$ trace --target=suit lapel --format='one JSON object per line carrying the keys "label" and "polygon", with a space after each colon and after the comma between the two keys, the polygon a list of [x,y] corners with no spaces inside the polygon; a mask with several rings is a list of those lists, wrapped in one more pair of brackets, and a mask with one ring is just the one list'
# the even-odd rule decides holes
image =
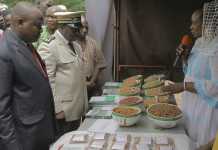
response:
{"label": "suit lapel", "polygon": [[17,37],[17,35],[11,31],[7,31],[7,33],[5,35],[7,36],[9,43],[8,43],[11,48],[21,53],[30,63],[31,64],[33,65],[35,69],[37,69],[44,78],[45,78],[44,74],[43,74],[38,65],[34,59],[31,51],[23,41]]}

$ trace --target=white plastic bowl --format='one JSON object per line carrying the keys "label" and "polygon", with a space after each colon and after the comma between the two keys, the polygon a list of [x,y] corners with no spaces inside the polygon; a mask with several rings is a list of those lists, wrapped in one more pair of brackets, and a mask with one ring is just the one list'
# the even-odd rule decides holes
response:
{"label": "white plastic bowl", "polygon": [[129,116],[125,116],[115,112],[112,112],[112,118],[121,126],[131,126],[137,123],[139,120],[141,116],[141,109],[137,107],[125,106],[119,106],[117,107],[126,108],[132,108],[137,110],[138,111],[135,115]]}
{"label": "white plastic bowl", "polygon": [[162,128],[166,128],[166,129],[175,127],[182,119],[182,117],[176,120],[167,120],[169,121],[164,120],[160,120],[153,118],[149,116],[148,115],[149,120],[151,120],[156,127]]}
{"label": "white plastic bowl", "polygon": [[176,107],[176,106],[171,104],[167,104],[157,103],[158,104],[154,104],[150,106],[147,110],[147,115],[149,120],[151,120],[154,124],[156,126],[162,128],[172,128],[176,126],[182,119],[183,118],[183,114],[182,113],[174,117],[161,117],[155,116],[149,112],[150,109],[155,106],[160,105],[171,105]]}

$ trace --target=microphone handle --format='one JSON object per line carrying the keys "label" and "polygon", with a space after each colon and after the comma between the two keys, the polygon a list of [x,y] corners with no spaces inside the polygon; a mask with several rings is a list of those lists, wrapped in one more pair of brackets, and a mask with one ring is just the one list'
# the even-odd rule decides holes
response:
{"label": "microphone handle", "polygon": [[[169,80],[172,80],[172,77],[174,70],[176,67],[178,63],[180,58],[182,57],[183,53],[184,52],[181,53],[176,55],[176,57],[173,63],[173,65],[171,69],[166,73],[166,77],[165,78]],[[183,49],[188,48],[187,46],[183,45],[182,46]],[[189,51],[190,53],[190,50]]]}
{"label": "microphone handle", "polygon": [[175,68],[181,56],[182,55],[177,55],[175,60],[174,61],[172,68],[168,71],[167,72],[165,78],[167,80],[172,80],[172,76]]}
{"label": "microphone handle", "polygon": [[174,59],[173,68],[175,68],[176,67],[179,60],[181,56],[182,55],[177,55],[175,61]]}
{"label": "microphone handle", "polygon": [[[175,61],[174,59],[173,68],[175,68],[176,67],[178,62],[182,55],[183,55],[184,51],[179,54],[177,54]],[[187,46],[183,45],[182,46],[183,49],[187,49]]]}

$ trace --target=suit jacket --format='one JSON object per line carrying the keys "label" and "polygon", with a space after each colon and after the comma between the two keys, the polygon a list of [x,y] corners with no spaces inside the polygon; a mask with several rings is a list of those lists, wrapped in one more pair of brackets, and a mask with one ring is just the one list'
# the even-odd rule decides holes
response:
{"label": "suit jacket", "polygon": [[63,37],[59,31],[56,31],[53,39],[48,45],[48,49],[38,49],[39,53],[44,61],[45,61],[48,74],[50,82],[53,92],[55,104],[55,108],[56,114],[64,110],[65,116],[65,121],[72,121],[80,119],[85,113],[88,107],[87,92],[86,84],[85,82],[85,78],[82,67],[83,67],[82,62],[80,55],[81,48],[79,44],[74,43],[74,47],[75,53],[68,44],[68,41]]}
{"label": "suit jacket", "polygon": [[0,42],[0,111],[0,149],[5,150],[48,150],[50,145],[54,140],[54,109],[52,92],[50,87],[48,78],[45,77],[37,64],[33,58],[31,50],[27,47],[25,43],[12,31],[7,30],[5,33],[3,38]]}

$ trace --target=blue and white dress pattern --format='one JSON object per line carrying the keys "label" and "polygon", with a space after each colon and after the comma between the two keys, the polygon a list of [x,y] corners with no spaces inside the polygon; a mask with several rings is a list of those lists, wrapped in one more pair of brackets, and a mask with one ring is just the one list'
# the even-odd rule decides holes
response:
{"label": "blue and white dress pattern", "polygon": [[182,93],[182,101],[181,108],[184,114],[185,118],[185,122],[186,128],[190,138],[195,144],[197,148],[202,145],[206,144],[213,139],[214,139],[218,130],[218,36],[208,43],[204,42],[202,38],[199,38],[192,49],[191,53],[188,60],[188,66],[185,67],[185,77],[184,82],[194,82],[195,88],[197,90],[197,94],[186,91]]}

